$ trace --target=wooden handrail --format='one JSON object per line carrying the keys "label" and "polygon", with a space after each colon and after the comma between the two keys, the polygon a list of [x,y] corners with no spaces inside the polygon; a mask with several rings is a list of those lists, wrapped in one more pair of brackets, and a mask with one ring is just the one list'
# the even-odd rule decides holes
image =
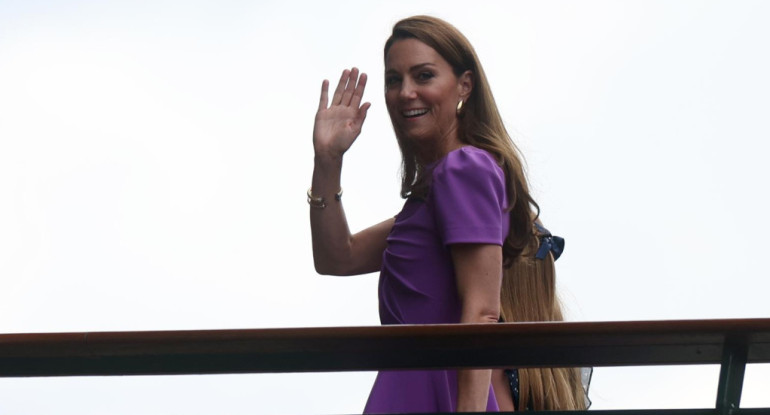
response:
{"label": "wooden handrail", "polygon": [[730,320],[700,320],[609,322],[521,323],[475,325],[401,325],[395,326],[173,331],[1,334],[0,339],[0,377],[47,376],[128,375],[304,372],[329,371],[353,371],[424,368],[667,365],[690,364],[723,364],[725,343],[746,348],[745,361],[749,363],[770,363],[770,319],[734,319]]}
{"label": "wooden handrail", "polygon": [[[659,365],[698,364],[721,364],[716,404],[713,409],[578,411],[569,414],[637,415],[642,414],[671,415],[745,415],[770,414],[770,408],[740,409],[740,401],[746,363],[770,363],[770,319],[735,319],[731,320],[695,320],[616,322],[518,323],[464,325],[402,325],[396,326],[177,331],[51,333],[0,334],[0,377],[50,376],[205,374],[380,370],[430,368]],[[548,415],[565,415],[569,412],[548,412]]]}

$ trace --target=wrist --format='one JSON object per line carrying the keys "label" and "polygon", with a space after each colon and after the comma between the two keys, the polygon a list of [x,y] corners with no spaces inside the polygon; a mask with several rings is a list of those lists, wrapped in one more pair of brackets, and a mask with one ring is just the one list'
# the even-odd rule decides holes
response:
{"label": "wrist", "polygon": [[316,164],[327,165],[342,165],[343,154],[330,151],[323,151],[315,150],[314,160]]}
{"label": "wrist", "polygon": [[[310,206],[314,208],[323,209],[327,207],[327,198],[324,196],[313,195],[312,187],[307,190],[307,201]],[[333,198],[336,202],[340,202],[343,192],[341,187],[340,190],[334,194]]]}

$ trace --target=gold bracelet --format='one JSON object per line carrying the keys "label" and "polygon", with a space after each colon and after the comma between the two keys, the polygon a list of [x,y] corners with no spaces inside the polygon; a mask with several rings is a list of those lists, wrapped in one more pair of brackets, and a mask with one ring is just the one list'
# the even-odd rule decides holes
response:
{"label": "gold bracelet", "polygon": [[[310,206],[316,208],[322,209],[326,207],[326,202],[324,197],[320,196],[312,196],[312,187],[307,190],[307,201]],[[337,202],[341,201],[343,191],[341,187],[340,190],[336,193],[334,197]]]}

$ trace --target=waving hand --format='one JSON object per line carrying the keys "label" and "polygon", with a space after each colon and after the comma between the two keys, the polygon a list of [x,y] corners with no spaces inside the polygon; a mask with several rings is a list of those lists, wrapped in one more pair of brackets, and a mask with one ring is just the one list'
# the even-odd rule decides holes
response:
{"label": "waving hand", "polygon": [[340,158],[350,147],[361,132],[361,128],[366,117],[367,111],[371,105],[369,102],[361,103],[367,80],[367,74],[360,73],[356,67],[351,70],[344,70],[329,104],[328,91],[329,81],[323,80],[319,105],[315,120],[313,136],[313,142],[316,153]]}

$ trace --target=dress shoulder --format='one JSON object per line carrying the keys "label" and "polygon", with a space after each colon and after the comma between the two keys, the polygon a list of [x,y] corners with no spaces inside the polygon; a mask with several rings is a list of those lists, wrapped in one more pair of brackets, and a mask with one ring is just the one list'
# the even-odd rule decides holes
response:
{"label": "dress shoulder", "polygon": [[465,174],[471,173],[484,175],[489,174],[497,177],[504,182],[504,173],[492,155],[486,151],[472,146],[465,146],[448,153],[444,158],[437,163],[433,170],[433,180],[447,178],[451,180],[453,175],[460,173]]}
{"label": "dress shoulder", "polygon": [[451,152],[434,166],[429,199],[432,203],[442,239],[445,244],[460,243],[485,243],[502,244],[506,230],[504,222],[507,202],[505,174],[492,155],[485,151],[471,146],[466,146]]}

